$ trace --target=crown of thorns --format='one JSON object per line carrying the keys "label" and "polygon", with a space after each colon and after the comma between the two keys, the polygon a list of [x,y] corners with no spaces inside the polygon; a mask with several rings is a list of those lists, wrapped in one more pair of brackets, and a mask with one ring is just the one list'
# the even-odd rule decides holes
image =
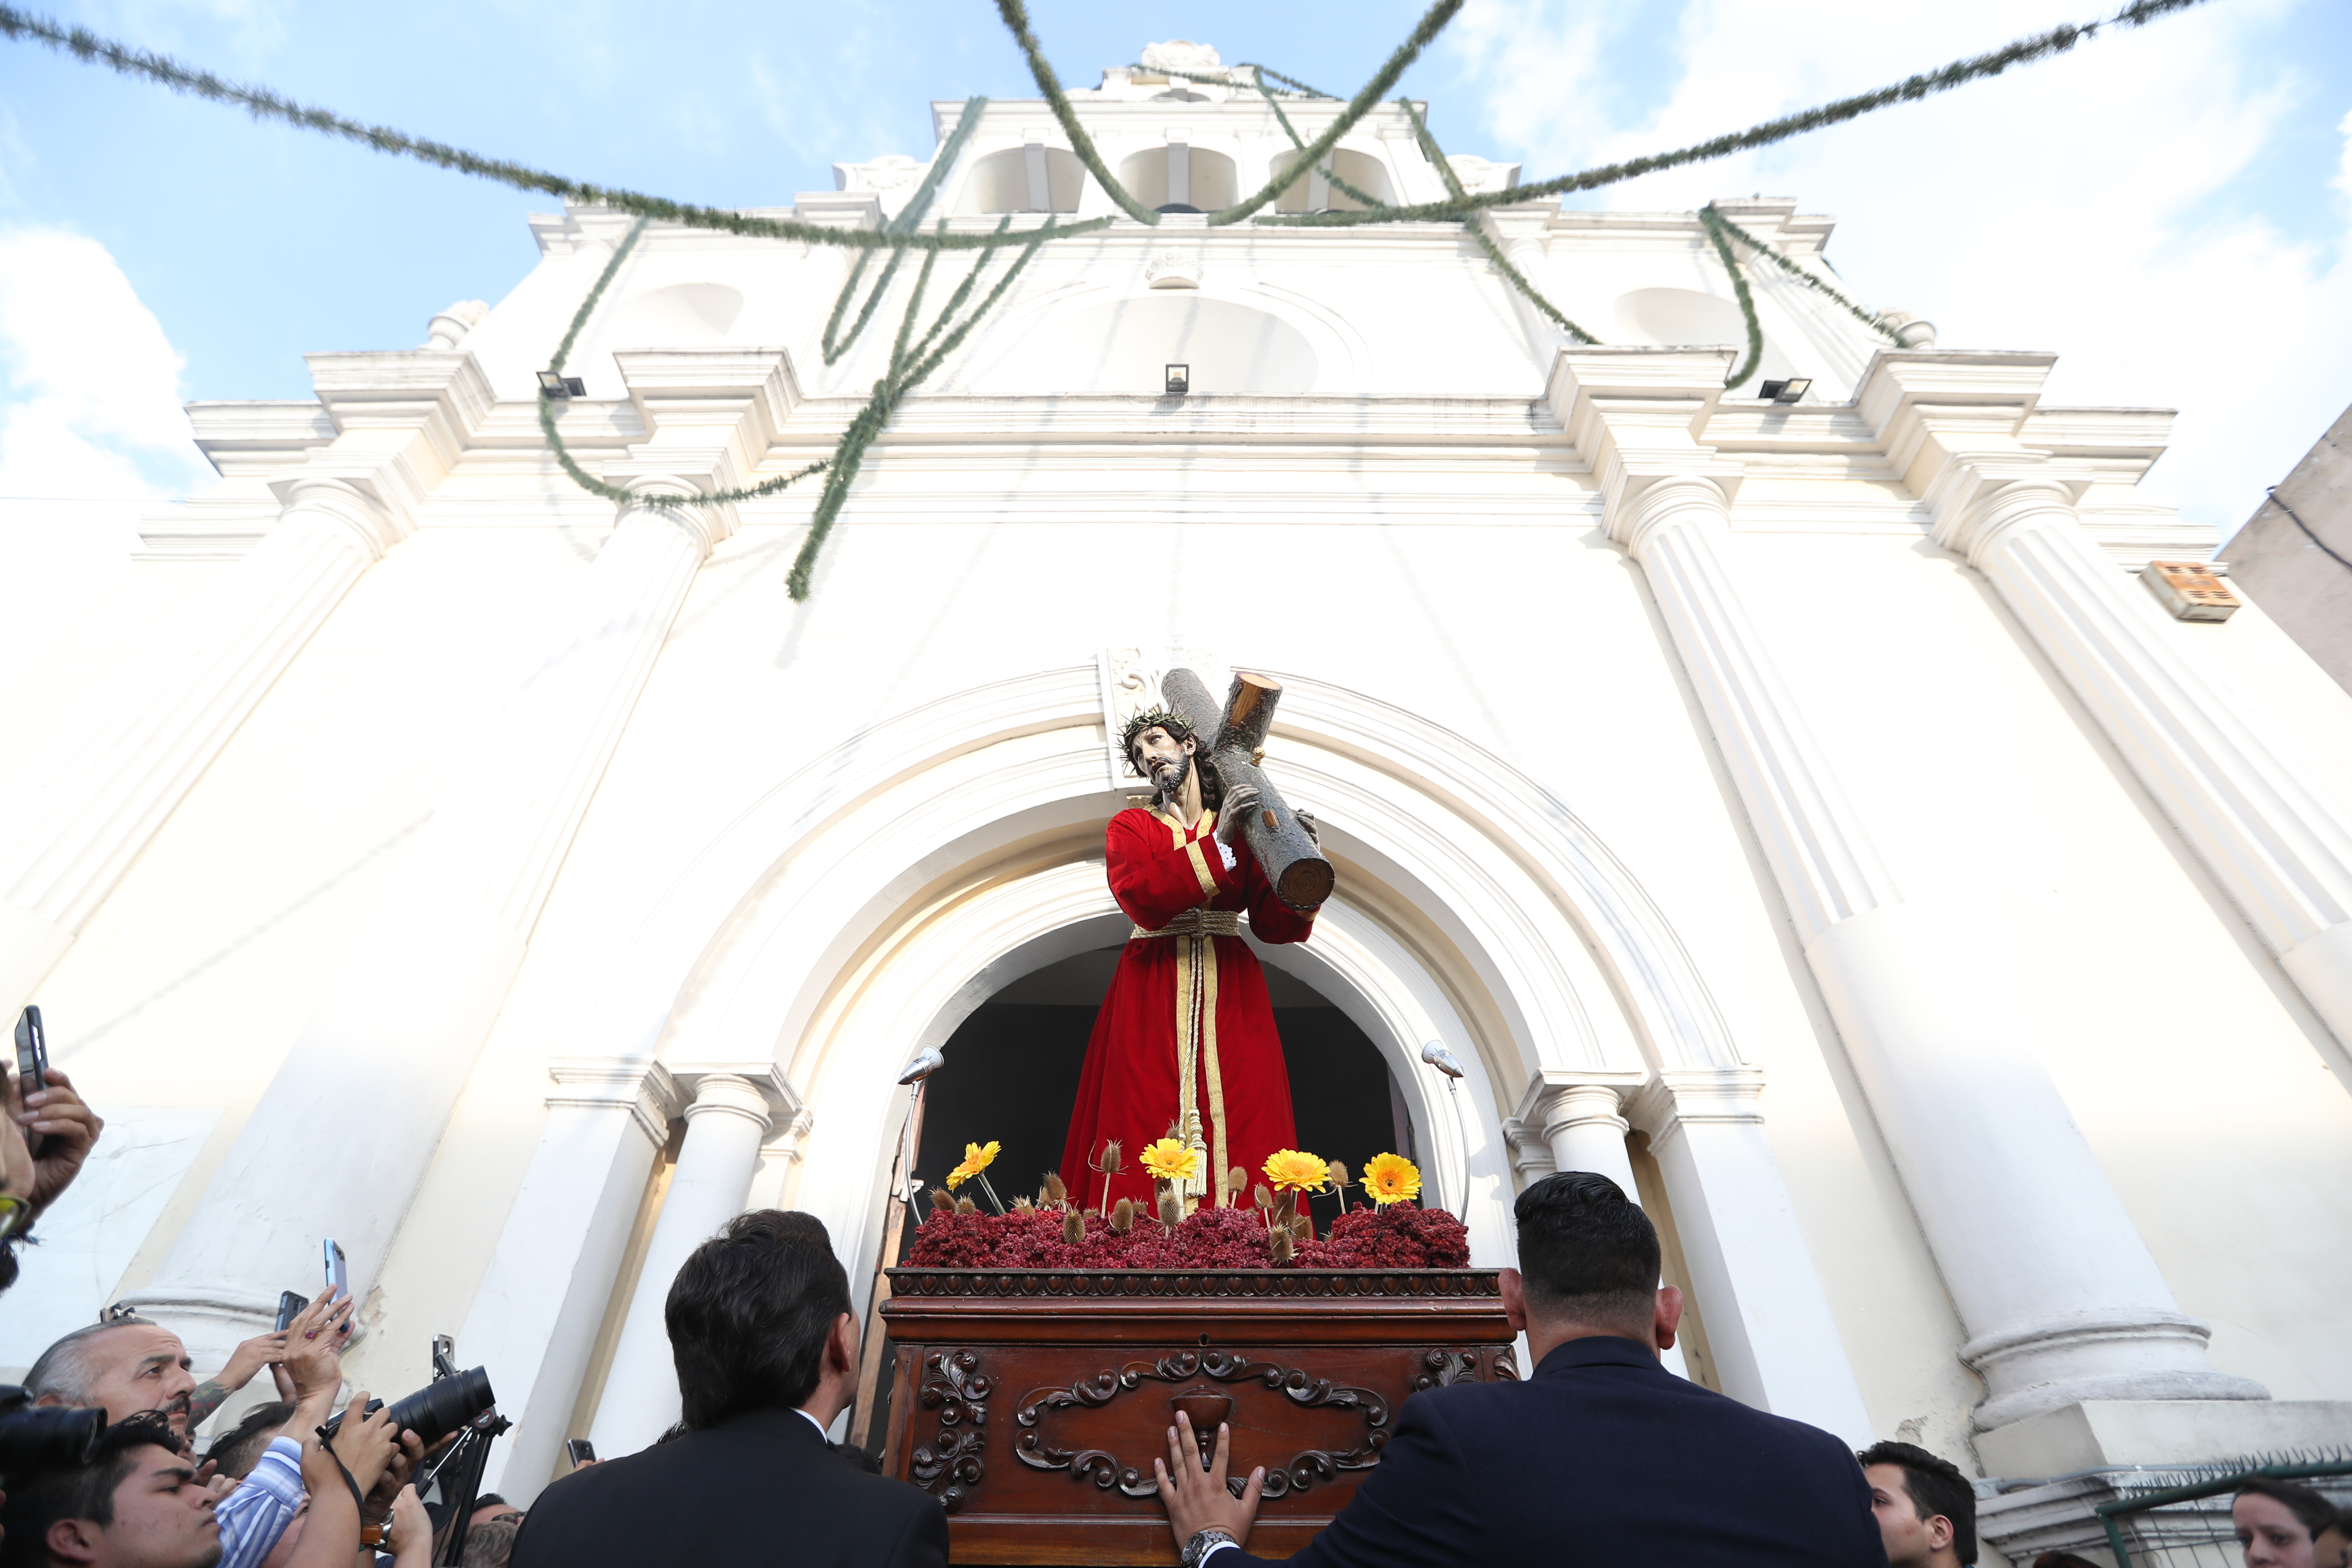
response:
{"label": "crown of thorns", "polygon": [[1194,734],[1193,726],[1180,714],[1163,708],[1154,708],[1136,713],[1126,724],[1122,738],[1122,751],[1130,772],[1141,775],[1144,771],[1134,763],[1133,746],[1136,737],[1155,726],[1180,739]]}

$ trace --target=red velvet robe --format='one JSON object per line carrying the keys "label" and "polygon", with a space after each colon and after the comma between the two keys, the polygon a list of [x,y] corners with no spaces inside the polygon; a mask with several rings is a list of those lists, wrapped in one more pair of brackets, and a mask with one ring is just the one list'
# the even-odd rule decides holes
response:
{"label": "red velvet robe", "polygon": [[[1207,1157],[1205,1206],[1223,1201],[1222,1178],[1230,1166],[1242,1166],[1255,1184],[1268,1155],[1297,1144],[1286,1069],[1259,962],[1240,936],[1137,935],[1128,942],[1094,1026],[1059,1172],[1076,1203],[1088,1208],[1103,1202],[1103,1177],[1091,1167],[1108,1139],[1120,1142],[1126,1169],[1110,1182],[1108,1202],[1126,1196],[1149,1209],[1153,1189],[1138,1155],[1180,1119],[1180,1062],[1189,1023],[1198,1112]],[[1247,912],[1252,933],[1267,942],[1302,942],[1311,935],[1313,917],[1283,905],[1244,843],[1231,845],[1232,868],[1213,836],[1215,813],[1207,813],[1189,830],[1171,816],[1133,807],[1113,816],[1107,829],[1108,878],[1113,896],[1140,931],[1159,931],[1195,909]]]}

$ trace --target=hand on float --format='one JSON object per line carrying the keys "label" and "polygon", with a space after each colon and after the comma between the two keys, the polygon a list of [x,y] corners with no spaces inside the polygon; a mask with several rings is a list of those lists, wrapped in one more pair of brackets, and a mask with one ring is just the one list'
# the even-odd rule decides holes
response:
{"label": "hand on float", "polygon": [[1177,1426],[1168,1429],[1169,1454],[1167,1460],[1153,1459],[1159,1496],[1165,1506],[1180,1552],[1201,1530],[1217,1529],[1231,1534],[1237,1544],[1245,1545],[1263,1494],[1265,1468],[1254,1468],[1239,1499],[1234,1496],[1227,1482],[1230,1443],[1230,1425],[1221,1424],[1211,1460],[1205,1470],[1202,1468],[1199,1447],[1187,1414],[1178,1412]]}

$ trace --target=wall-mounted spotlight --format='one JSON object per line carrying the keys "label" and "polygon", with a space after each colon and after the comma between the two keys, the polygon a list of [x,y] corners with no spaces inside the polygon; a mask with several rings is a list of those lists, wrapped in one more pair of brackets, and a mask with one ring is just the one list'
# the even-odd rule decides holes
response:
{"label": "wall-mounted spotlight", "polygon": [[585,396],[584,382],[580,377],[566,377],[552,370],[544,370],[537,374],[541,393],[551,400],[565,400]]}
{"label": "wall-mounted spotlight", "polygon": [[912,1058],[897,1081],[901,1085],[914,1085],[929,1076],[944,1063],[943,1052],[937,1045],[925,1047]]}
{"label": "wall-mounted spotlight", "polygon": [[1182,397],[1189,395],[1189,364],[1171,363],[1165,366],[1165,395],[1173,397]]}
{"label": "wall-mounted spotlight", "polygon": [[1795,405],[1802,399],[1811,387],[1812,378],[1793,377],[1781,380],[1769,380],[1760,384],[1758,394],[1759,397],[1782,405]]}

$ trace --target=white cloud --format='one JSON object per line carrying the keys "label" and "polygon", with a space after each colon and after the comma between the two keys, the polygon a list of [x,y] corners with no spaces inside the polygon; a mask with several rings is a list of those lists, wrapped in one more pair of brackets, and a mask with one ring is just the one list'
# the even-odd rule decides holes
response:
{"label": "white cloud", "polygon": [[[2173,447],[2144,488],[2228,536],[2333,419],[2352,390],[2352,147],[2343,170],[2282,195],[2301,210],[2267,216],[2239,184],[2286,127],[2315,121],[2352,138],[2347,101],[2328,101],[2295,55],[2299,8],[2289,0],[2253,0],[2191,11],[2137,31],[2112,31],[2055,59],[1756,153],[1649,177],[1590,197],[1591,204],[1656,210],[1759,190],[1843,218],[1832,256],[1862,299],[1933,318],[1944,346],[2053,349],[2062,356],[2048,394],[2053,401],[2179,407]],[[1901,77],[2050,26],[2058,15],[2047,0],[1984,0],[1973,6],[1894,10],[1858,0],[1792,0],[1769,8],[1728,0],[1688,0],[1680,12],[1672,89],[1638,117],[1596,119],[1591,107],[1612,62],[1580,51],[1586,24],[1562,18],[1546,0],[1475,0],[1456,55],[1486,90],[1489,131],[1528,159],[1530,178],[1685,143]]]}
{"label": "white cloud", "polygon": [[0,229],[0,496],[117,498],[180,495],[211,483],[214,472],[195,446],[180,398],[179,375],[184,363],[104,246],[93,239],[53,227]]}

